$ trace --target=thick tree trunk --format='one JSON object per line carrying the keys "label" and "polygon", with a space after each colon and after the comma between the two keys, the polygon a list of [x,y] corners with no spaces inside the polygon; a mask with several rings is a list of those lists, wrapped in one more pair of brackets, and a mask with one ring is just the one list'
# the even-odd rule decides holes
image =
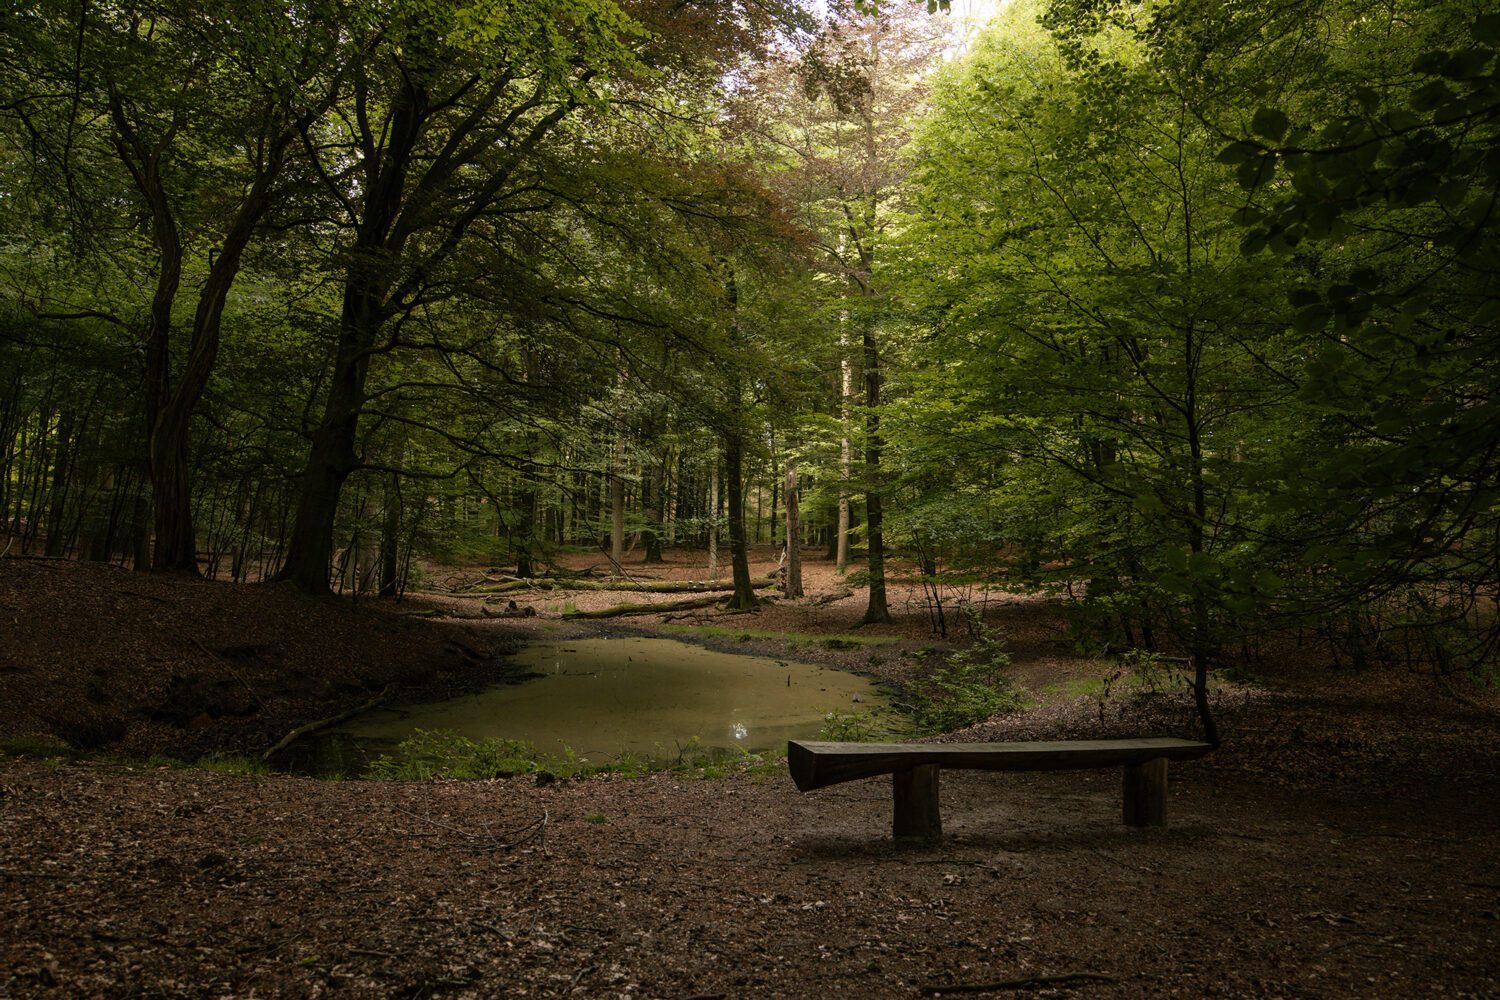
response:
{"label": "thick tree trunk", "polygon": [[725,455],[728,519],[734,591],[729,603],[730,609],[746,611],[754,609],[758,604],[750,578],[744,519],[742,470],[743,441],[739,431],[727,435]]}
{"label": "thick tree trunk", "polygon": [[198,574],[195,531],[192,518],[189,470],[189,429],[190,413],[168,406],[159,418],[151,440],[151,459],[153,494],[153,519],[155,538],[152,559],[153,571]]}
{"label": "thick tree trunk", "polygon": [[869,583],[869,599],[862,623],[887,623],[891,621],[886,596],[879,468],[882,441],[880,437],[878,407],[880,403],[881,378],[877,348],[872,331],[867,323],[863,333],[864,367],[867,409],[865,458],[866,468],[866,506]]}
{"label": "thick tree trunk", "polygon": [[329,574],[333,551],[333,539],[342,485],[359,464],[356,448],[359,417],[364,402],[370,348],[383,320],[376,304],[380,295],[373,289],[361,284],[349,286],[345,294],[339,346],[322,420],[315,431],[304,470],[293,525],[282,570],[278,575],[309,595],[330,593]]}
{"label": "thick tree trunk", "polygon": [[154,493],[153,502],[156,533],[153,569],[198,574],[190,488],[190,434],[192,417],[209,383],[220,344],[223,312],[246,250],[262,217],[271,208],[273,190],[294,134],[289,129],[271,142],[257,177],[231,220],[218,253],[199,292],[186,363],[179,382],[162,404],[152,427],[150,449]]}

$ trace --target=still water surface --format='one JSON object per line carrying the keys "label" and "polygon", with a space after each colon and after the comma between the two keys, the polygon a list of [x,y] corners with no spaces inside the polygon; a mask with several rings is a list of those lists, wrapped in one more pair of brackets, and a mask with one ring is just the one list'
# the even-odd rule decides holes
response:
{"label": "still water surface", "polygon": [[696,736],[702,749],[738,747],[753,751],[781,746],[788,739],[816,737],[828,711],[868,711],[886,704],[886,698],[865,678],[823,666],[771,658],[722,653],[670,639],[618,638],[533,643],[514,656],[519,668],[542,676],[519,683],[501,685],[443,702],[373,711],[325,736],[372,751],[392,746],[416,730],[449,730],[475,740],[498,738],[526,740],[546,755],[562,755],[567,748],[598,763],[626,751],[656,759],[672,758]]}

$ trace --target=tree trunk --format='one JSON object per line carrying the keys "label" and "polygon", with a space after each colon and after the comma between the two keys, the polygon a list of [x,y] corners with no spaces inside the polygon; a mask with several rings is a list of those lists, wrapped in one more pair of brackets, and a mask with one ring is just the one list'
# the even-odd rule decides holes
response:
{"label": "tree trunk", "polygon": [[786,464],[784,493],[786,542],[786,598],[803,597],[800,545],[800,502],[796,458],[788,458]]}
{"label": "tree trunk", "polygon": [[151,437],[151,461],[153,492],[153,517],[155,536],[152,563],[153,571],[180,572],[196,575],[198,571],[195,533],[192,516],[189,471],[189,430],[190,412],[174,406],[169,406],[163,410]]}
{"label": "tree trunk", "polygon": [[49,508],[44,554],[51,556],[63,556],[65,514],[69,480],[70,454],[76,454],[77,443],[72,440],[74,417],[72,409],[63,409],[60,414],[56,433],[57,449],[53,464],[53,475],[49,501]]}
{"label": "tree trunk", "polygon": [[[1193,580],[1192,619],[1190,653],[1194,668],[1194,691],[1195,703],[1206,741],[1217,747],[1220,741],[1216,723],[1213,717],[1207,694],[1208,672],[1218,653],[1217,644],[1213,635],[1208,597],[1202,582]],[[1191,328],[1189,334],[1189,373],[1184,402],[1186,416],[1194,515],[1188,526],[1189,549],[1194,556],[1206,550],[1204,528],[1208,514],[1200,428],[1196,406],[1195,378]]]}
{"label": "tree trunk", "polygon": [[879,465],[882,441],[880,437],[878,407],[880,403],[881,378],[877,348],[872,329],[866,322],[863,333],[864,369],[867,407],[865,456],[866,470],[866,506],[869,582],[869,602],[862,621],[866,624],[891,622],[886,596],[879,471]]}
{"label": "tree trunk", "polygon": [[718,565],[717,536],[717,518],[719,503],[718,460],[716,455],[712,457],[709,487],[709,503],[707,533],[708,561],[708,579],[717,581]]}
{"label": "tree trunk", "polygon": [[283,567],[278,576],[308,594],[329,594],[329,573],[333,552],[333,539],[342,485],[359,464],[356,448],[359,415],[364,402],[369,360],[369,350],[383,321],[378,305],[379,290],[364,281],[350,286],[345,292],[339,346],[322,420],[315,431],[303,475],[294,520]]}
{"label": "tree trunk", "polygon": [[752,611],[758,604],[750,578],[744,519],[742,469],[743,439],[737,430],[727,435],[725,453],[728,520],[734,592],[728,605],[732,610]]}
{"label": "tree trunk", "polygon": [[663,524],[665,517],[665,457],[658,461],[656,455],[648,455],[649,466],[645,471],[643,486],[643,511],[647,525],[642,534],[645,551],[643,561],[647,564],[658,564],[663,562],[662,542]]}
{"label": "tree trunk", "polygon": [[399,578],[399,547],[402,507],[400,474],[393,470],[390,474],[383,502],[383,519],[379,553],[380,573],[378,594],[383,597],[394,597],[398,594]]}
{"label": "tree trunk", "polygon": [[851,525],[849,486],[852,470],[852,448],[850,430],[852,419],[850,402],[853,392],[853,379],[852,364],[848,355],[847,334],[841,332],[841,399],[840,403],[841,425],[838,513],[835,542],[836,572],[841,575],[847,571],[849,556],[849,536]]}
{"label": "tree trunk", "polygon": [[623,427],[616,430],[612,459],[609,484],[609,497],[611,517],[610,542],[611,559],[616,573],[620,572],[625,556],[624,540],[625,486],[623,471],[626,454],[626,441]]}

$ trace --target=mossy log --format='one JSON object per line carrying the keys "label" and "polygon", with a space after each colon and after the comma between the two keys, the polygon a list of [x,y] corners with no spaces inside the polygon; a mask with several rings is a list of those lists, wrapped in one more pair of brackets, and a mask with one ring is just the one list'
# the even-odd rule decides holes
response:
{"label": "mossy log", "polygon": [[713,606],[723,599],[718,594],[692,599],[662,602],[653,604],[622,604],[599,610],[585,611],[564,611],[562,617],[567,619],[594,618],[605,618],[680,611]]}
{"label": "mossy log", "polygon": [[[474,588],[474,592],[489,594],[513,592],[526,589],[660,593],[717,593],[734,591],[733,581],[686,581],[578,580],[563,578],[538,578],[525,581],[510,581],[495,585],[485,585]],[[755,588],[769,587],[777,581],[773,574],[751,581]]]}

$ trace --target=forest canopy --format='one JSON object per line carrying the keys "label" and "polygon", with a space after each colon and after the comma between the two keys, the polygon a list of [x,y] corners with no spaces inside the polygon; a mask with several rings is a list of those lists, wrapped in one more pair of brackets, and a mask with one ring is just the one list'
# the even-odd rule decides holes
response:
{"label": "forest canopy", "polygon": [[1500,319],[1495,200],[1500,187],[1500,16],[1468,2],[1013,0],[983,24],[944,4],[551,0],[93,3],[45,0],[0,14],[0,501],[10,549],[242,580],[284,579],[305,591],[402,593],[422,559],[471,559],[534,575],[565,547],[591,546],[619,565],[627,546],[729,545],[737,607],[755,604],[744,549],[758,542],[824,551],[870,588],[866,621],[886,621],[886,552],[907,554],[925,575],[1063,590],[1073,598],[1078,641],[1100,648],[1180,649],[1205,674],[1228,653],[1292,629],[1312,630],[1340,658],[1492,672],[1500,597]]}

